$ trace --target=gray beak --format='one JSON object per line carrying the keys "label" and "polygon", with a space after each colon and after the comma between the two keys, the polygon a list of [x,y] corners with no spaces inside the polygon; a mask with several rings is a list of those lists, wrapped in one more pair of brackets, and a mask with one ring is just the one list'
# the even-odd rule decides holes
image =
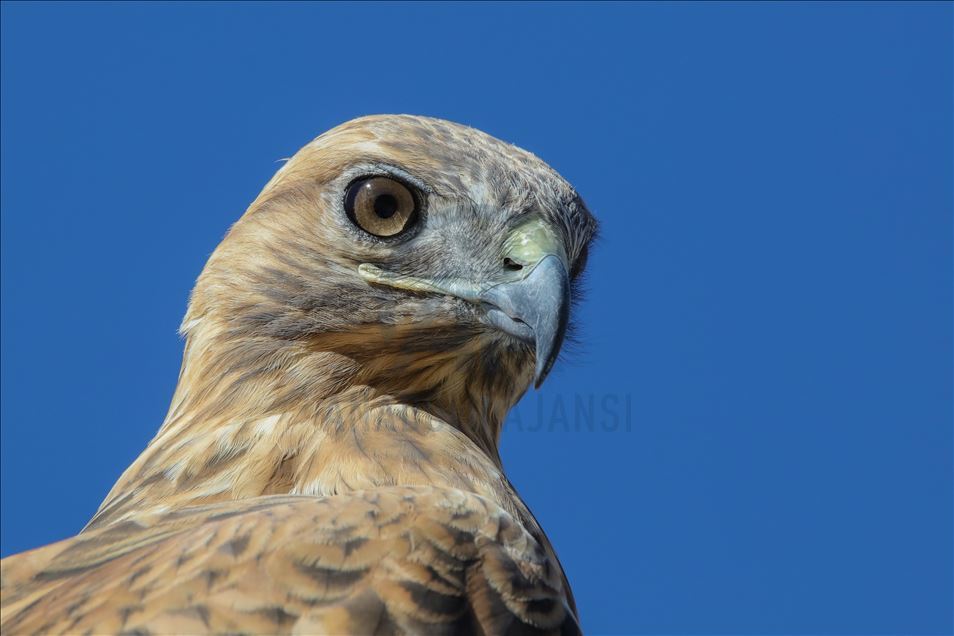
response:
{"label": "gray beak", "polygon": [[538,389],[549,373],[560,351],[568,324],[570,300],[569,276],[563,261],[555,254],[548,254],[536,264],[528,275],[520,280],[497,284],[479,295],[480,300],[492,306],[487,315],[491,323],[502,330],[533,344],[536,358],[534,385]]}

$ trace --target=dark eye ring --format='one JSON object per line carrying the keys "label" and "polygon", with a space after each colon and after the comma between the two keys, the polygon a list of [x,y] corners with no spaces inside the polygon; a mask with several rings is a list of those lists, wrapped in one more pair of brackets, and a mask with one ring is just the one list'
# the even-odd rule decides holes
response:
{"label": "dark eye ring", "polygon": [[414,192],[402,182],[386,176],[373,176],[359,179],[349,184],[345,197],[345,210],[352,222],[363,230],[375,236],[387,238],[396,236],[414,225],[418,218],[420,195]]}

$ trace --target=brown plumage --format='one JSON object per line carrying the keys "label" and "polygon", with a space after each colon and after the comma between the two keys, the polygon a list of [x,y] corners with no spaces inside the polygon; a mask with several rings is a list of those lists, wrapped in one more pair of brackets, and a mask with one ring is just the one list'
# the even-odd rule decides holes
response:
{"label": "brown plumage", "polygon": [[2,633],[36,633],[577,633],[576,607],[556,555],[546,537],[504,475],[497,448],[503,419],[534,379],[541,382],[562,342],[571,283],[582,269],[596,223],[572,187],[535,156],[469,128],[419,116],[377,116],[350,121],[315,139],[279,170],[212,255],[197,282],[182,327],[186,342],[179,382],[165,422],[140,457],[125,471],[84,531],[75,538],[2,560]]}

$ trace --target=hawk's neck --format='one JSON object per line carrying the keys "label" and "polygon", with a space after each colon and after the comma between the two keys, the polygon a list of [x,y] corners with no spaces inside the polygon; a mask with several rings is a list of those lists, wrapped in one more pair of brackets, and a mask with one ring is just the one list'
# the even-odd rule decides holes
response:
{"label": "hawk's neck", "polygon": [[514,493],[502,471],[494,434],[481,443],[434,413],[454,415],[455,411],[432,404],[405,404],[368,386],[354,386],[303,407],[256,415],[224,413],[218,416],[182,407],[180,390],[163,427],[136,461],[120,477],[88,528],[145,514],[192,505],[274,494],[326,495],[393,485],[430,485],[459,488],[491,499],[519,518],[525,518],[525,508]]}
{"label": "hawk's neck", "polygon": [[393,372],[394,365],[373,367],[358,357],[316,346],[315,340],[283,342],[235,339],[221,324],[202,320],[185,324],[187,339],[178,385],[164,424],[145,450],[118,480],[90,524],[96,526],[158,510],[273,494],[325,495],[392,485],[430,485],[459,488],[487,497],[513,513],[524,510],[503,473],[497,449],[500,428],[507,411],[519,397],[497,364],[488,373],[460,368],[460,356],[435,355],[436,365],[422,358]]}

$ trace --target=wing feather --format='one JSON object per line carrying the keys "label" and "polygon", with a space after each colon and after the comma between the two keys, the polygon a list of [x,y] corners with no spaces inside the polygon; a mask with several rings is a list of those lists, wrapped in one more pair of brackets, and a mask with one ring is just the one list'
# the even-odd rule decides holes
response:
{"label": "wing feather", "polygon": [[539,542],[499,506],[480,496],[458,490],[427,487],[391,487],[328,497],[270,496],[184,509],[101,528],[61,543],[3,560],[2,633],[221,633],[430,634],[579,633],[560,574]]}

